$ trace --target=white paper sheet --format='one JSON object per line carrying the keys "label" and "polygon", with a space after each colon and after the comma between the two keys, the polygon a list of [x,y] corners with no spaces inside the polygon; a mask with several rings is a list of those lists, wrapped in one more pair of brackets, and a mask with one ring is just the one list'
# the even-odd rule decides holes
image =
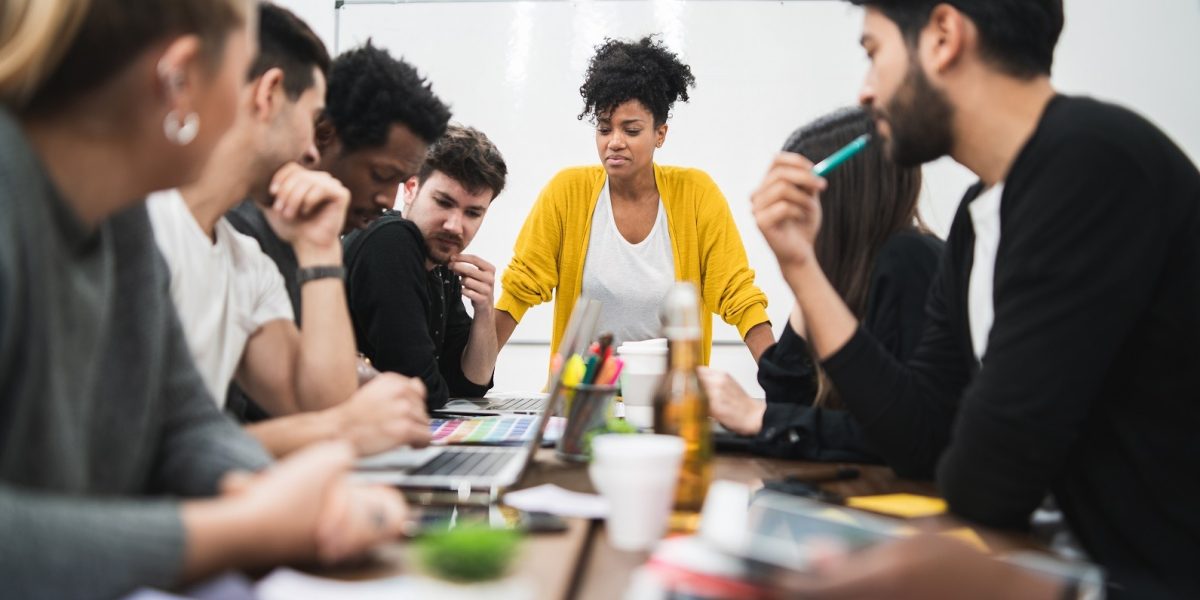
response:
{"label": "white paper sheet", "polygon": [[545,512],[564,517],[599,519],[606,518],[609,510],[608,502],[601,495],[573,492],[552,484],[545,484],[540,486],[508,493],[503,498],[504,504],[522,510],[533,512]]}

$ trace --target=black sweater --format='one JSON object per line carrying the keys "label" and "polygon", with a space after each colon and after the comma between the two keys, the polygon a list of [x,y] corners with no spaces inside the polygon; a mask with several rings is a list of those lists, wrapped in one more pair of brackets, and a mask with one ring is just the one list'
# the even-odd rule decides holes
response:
{"label": "black sweater", "polygon": [[[778,343],[770,347],[759,360],[758,381],[766,393],[767,405],[761,430],[751,443],[751,451],[771,456],[799,459],[856,462],[880,462],[881,458],[863,437],[861,430],[851,414],[846,411],[812,406],[817,391],[817,375],[807,343],[788,324],[785,328]],[[889,353],[902,361],[907,359],[915,348],[924,324],[924,309],[929,287],[943,253],[944,244],[935,237],[906,229],[892,235],[880,249],[872,269],[863,326]]]}
{"label": "black sweater", "polygon": [[1049,104],[1033,136],[1018,155],[1006,179],[1001,204],[1001,232],[994,277],[995,319],[981,366],[971,350],[966,298],[973,251],[972,225],[966,207],[982,191],[977,184],[968,193],[953,223],[945,260],[930,291],[927,326],[911,360],[901,363],[861,329],[823,365],[872,444],[898,472],[914,476],[933,474],[953,513],[1000,528],[1024,528],[1047,493],[1053,493],[1074,533],[1094,560],[1105,566],[1118,590],[1135,597],[1200,596],[1200,574],[1194,564],[1200,549],[1200,389],[1200,172],[1160,130],[1128,110],[1082,98],[1057,97]]}
{"label": "black sweater", "polygon": [[472,318],[466,313],[458,276],[441,266],[426,270],[427,247],[419,227],[394,213],[380,218],[364,230],[351,233],[344,238],[348,301],[358,348],[380,371],[392,371],[422,379],[427,389],[427,406],[431,409],[441,408],[450,396],[480,397],[492,386],[474,384],[462,372],[462,355],[469,340]]}

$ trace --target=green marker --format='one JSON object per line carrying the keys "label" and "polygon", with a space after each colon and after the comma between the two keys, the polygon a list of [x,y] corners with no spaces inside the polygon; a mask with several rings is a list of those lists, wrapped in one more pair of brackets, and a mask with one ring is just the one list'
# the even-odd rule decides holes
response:
{"label": "green marker", "polygon": [[823,177],[830,172],[855,155],[868,145],[871,138],[871,134],[863,134],[815,165],[812,171],[817,175]]}

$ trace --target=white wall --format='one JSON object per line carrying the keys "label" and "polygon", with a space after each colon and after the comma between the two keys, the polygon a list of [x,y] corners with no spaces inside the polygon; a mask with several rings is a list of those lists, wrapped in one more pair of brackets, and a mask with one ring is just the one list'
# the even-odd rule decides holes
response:
{"label": "white wall", "polygon": [[[555,171],[565,166],[597,162],[589,126],[575,119],[581,103],[577,90],[593,47],[606,36],[630,38],[656,32],[692,66],[698,82],[690,103],[676,106],[667,143],[655,158],[661,163],[701,167],[711,174],[728,197],[760,285],[771,300],[769,311],[778,332],[792,304],[767,247],[754,227],[746,200],[790,130],[836,107],[852,104],[866,63],[858,46],[861,13],[843,2],[818,0],[782,2],[650,0],[646,1],[422,2],[381,5],[346,5],[335,22],[332,0],[281,0],[311,24],[332,49],[335,37],[343,50],[371,39],[415,64],[433,82],[435,91],[452,105],[456,120],[487,131],[505,155],[510,167],[509,187],[497,202],[471,249],[503,269],[511,256],[511,243],[538,191]],[[1117,101],[1141,112],[1166,130],[1195,160],[1200,160],[1200,114],[1192,108],[1200,93],[1200,0],[1067,0],[1067,25],[1056,56],[1055,82],[1061,90]],[[543,381],[551,323],[550,304],[530,310],[513,338],[521,344],[504,349],[496,375],[497,389],[530,389]],[[957,163],[944,159],[927,167],[922,213],[933,229],[945,234],[962,192],[975,178]],[[731,344],[714,347],[713,364],[730,370],[748,389],[760,393],[754,381],[754,366],[743,346]],[[718,341],[735,342],[737,331],[717,320],[713,333]]]}

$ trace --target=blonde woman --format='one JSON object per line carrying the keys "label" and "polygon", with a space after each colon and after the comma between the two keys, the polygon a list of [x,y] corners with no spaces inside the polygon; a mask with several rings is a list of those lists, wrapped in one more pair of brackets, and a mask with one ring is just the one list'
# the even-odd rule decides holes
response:
{"label": "blonde woman", "polygon": [[[271,468],[266,453],[217,410],[194,367],[168,294],[165,266],[158,255],[141,198],[153,190],[178,186],[194,179],[235,114],[235,101],[255,49],[254,3],[247,0],[6,0],[0,12],[0,309],[0,577],[5,597],[34,598],[120,597],[140,586],[171,587],[230,568],[255,568],[289,561],[338,560],[398,534],[405,506],[393,490],[348,486],[343,476],[353,454],[349,447],[333,445],[311,449]],[[395,381],[369,385],[371,393],[388,394]]]}

